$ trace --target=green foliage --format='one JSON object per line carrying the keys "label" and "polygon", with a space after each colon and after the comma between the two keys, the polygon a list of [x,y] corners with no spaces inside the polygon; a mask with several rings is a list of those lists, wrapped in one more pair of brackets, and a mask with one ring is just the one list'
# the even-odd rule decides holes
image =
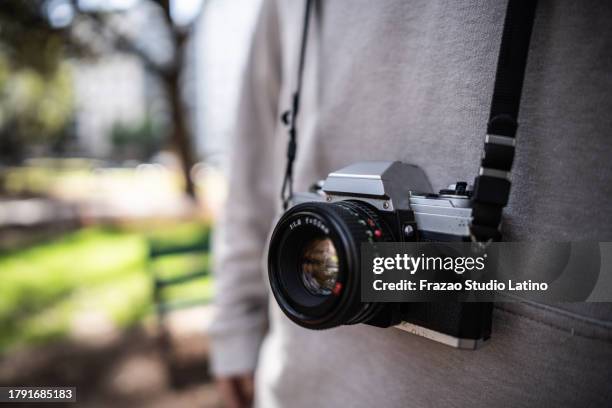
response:
{"label": "green foliage", "polygon": [[52,144],[65,134],[73,116],[74,102],[71,74],[66,58],[66,39],[68,35],[66,31],[53,28],[44,14],[45,2],[40,0],[25,1],[17,0],[4,0],[0,6],[0,156],[16,162],[32,144]]}
{"label": "green foliage", "polygon": [[11,69],[5,58],[0,54],[0,128],[6,131],[11,132],[23,143],[38,143],[53,140],[61,135],[69,124],[72,118],[74,106],[74,99],[71,74],[68,64],[62,63],[51,74],[43,74],[30,68]]}
{"label": "green foliage", "polygon": [[22,69],[32,69],[43,75],[52,74],[60,63],[65,50],[65,41],[69,33],[66,29],[54,28],[47,17],[46,12],[46,7],[50,2],[46,0],[3,0],[0,4],[0,25],[1,29],[0,44],[0,51],[11,63],[11,68],[18,71]]}
{"label": "green foliage", "polygon": [[[50,242],[14,252],[0,254],[0,350],[0,354],[10,348],[26,344],[38,343],[67,336],[81,325],[98,324],[91,317],[101,317],[112,325],[119,328],[131,325],[141,320],[151,309],[151,294],[152,282],[148,265],[148,234],[136,231],[115,230],[97,227],[91,227],[62,237]],[[186,242],[199,241],[206,228],[200,224],[195,223],[185,226],[163,227],[166,242]],[[208,265],[208,254],[203,254],[184,260],[179,257],[165,261],[157,266],[170,276],[181,273],[190,265]],[[187,296],[210,297],[212,292],[210,277],[206,277],[168,294],[170,299],[183,299]]]}
{"label": "green foliage", "polygon": [[130,124],[116,123],[113,127],[111,133],[111,138],[113,146],[117,154],[125,159],[134,159],[145,160],[150,159],[155,152],[159,151],[163,143],[163,133],[160,125],[150,118],[146,118],[142,122]]}

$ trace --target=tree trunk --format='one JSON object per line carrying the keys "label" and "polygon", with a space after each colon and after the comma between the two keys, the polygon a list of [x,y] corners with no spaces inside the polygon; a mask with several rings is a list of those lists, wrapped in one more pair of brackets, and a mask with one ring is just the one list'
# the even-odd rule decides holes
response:
{"label": "tree trunk", "polygon": [[171,142],[179,157],[181,162],[181,167],[185,184],[185,191],[191,199],[196,199],[196,194],[194,181],[191,177],[191,170],[195,163],[195,156],[192,145],[192,137],[187,118],[187,111],[182,94],[180,79],[181,74],[184,68],[185,54],[188,36],[188,31],[180,27],[174,25],[171,14],[171,4],[170,0],[156,0],[156,3],[161,7],[174,43],[174,61],[170,70],[162,73],[162,80],[165,85],[171,112],[172,124]]}
{"label": "tree trunk", "polygon": [[178,66],[172,73],[166,76],[165,81],[166,91],[168,94],[169,107],[171,111],[172,122],[171,141],[172,145],[179,157],[181,162],[181,167],[185,184],[185,191],[191,198],[196,199],[195,185],[191,175],[191,170],[195,163],[195,157],[192,145],[191,133],[187,121],[187,117],[185,104],[182,95],[180,83],[180,73],[182,66]]}

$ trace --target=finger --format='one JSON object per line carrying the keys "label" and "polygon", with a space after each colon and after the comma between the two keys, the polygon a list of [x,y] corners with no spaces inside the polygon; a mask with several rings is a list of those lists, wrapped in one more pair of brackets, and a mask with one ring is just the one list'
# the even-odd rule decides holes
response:
{"label": "finger", "polygon": [[216,381],[218,391],[221,398],[222,403],[225,408],[245,408],[242,402],[242,398],[237,381],[233,378],[221,378]]}
{"label": "finger", "polygon": [[253,402],[254,394],[254,377],[251,373],[246,375],[242,376],[238,379],[240,386],[239,386],[242,399],[243,403],[248,407],[252,406]]}

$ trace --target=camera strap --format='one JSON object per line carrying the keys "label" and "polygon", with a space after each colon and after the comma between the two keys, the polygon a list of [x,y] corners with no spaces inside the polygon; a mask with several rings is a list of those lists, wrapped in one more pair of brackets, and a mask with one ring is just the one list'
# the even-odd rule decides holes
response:
{"label": "camera strap", "polygon": [[[537,0],[508,0],[491,105],[481,165],[478,175],[475,180],[472,198],[473,216],[471,231],[473,240],[481,242],[497,241],[501,238],[500,228],[502,212],[508,201],[510,192],[510,183],[509,178],[515,151],[515,138],[518,125],[518,114],[530,40]],[[297,151],[296,126],[299,104],[312,0],[306,0],[298,67],[298,72],[296,88],[292,96],[292,104],[291,109],[283,113],[281,119],[288,129],[287,163],[281,193],[283,208],[287,208],[293,194],[293,166]]]}
{"label": "camera strap", "polygon": [[473,217],[471,227],[472,240],[480,242],[497,241],[501,239],[500,227],[503,208],[508,204],[511,184],[509,179],[514,157],[519,108],[531,34],[535,16],[536,0],[509,0],[507,7],[488,122],[481,164],[478,175],[475,179],[472,197]]}
{"label": "camera strap", "polygon": [[298,71],[296,88],[292,95],[292,106],[290,110],[284,112],[281,117],[283,124],[288,127],[288,135],[289,137],[286,156],[287,156],[287,163],[281,193],[281,197],[283,205],[283,209],[286,210],[293,195],[293,166],[297,151],[296,130],[296,122],[299,109],[300,95],[301,90],[307,40],[310,17],[311,4],[312,0],[306,0],[300,50],[299,52]]}

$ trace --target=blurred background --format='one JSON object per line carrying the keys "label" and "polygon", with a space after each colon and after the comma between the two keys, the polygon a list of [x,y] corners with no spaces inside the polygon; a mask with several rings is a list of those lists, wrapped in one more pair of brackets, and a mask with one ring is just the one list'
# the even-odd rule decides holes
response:
{"label": "blurred background", "polygon": [[0,5],[0,385],[76,385],[80,406],[218,406],[218,399],[207,373],[208,348],[206,329],[211,315],[210,236],[226,190],[227,143],[233,125],[241,77],[260,1],[253,0],[1,0]]}

